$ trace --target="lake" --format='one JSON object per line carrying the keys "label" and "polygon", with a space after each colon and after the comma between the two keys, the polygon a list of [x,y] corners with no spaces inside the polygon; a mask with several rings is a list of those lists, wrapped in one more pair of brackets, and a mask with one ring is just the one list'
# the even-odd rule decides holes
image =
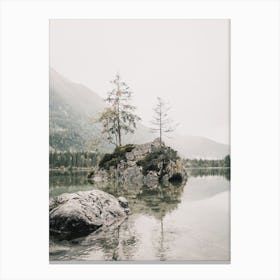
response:
{"label": "lake", "polygon": [[159,186],[153,189],[135,186],[119,186],[111,184],[92,184],[86,179],[87,172],[64,173],[56,172],[50,172],[50,197],[65,193],[70,193],[83,190],[90,190],[95,188],[103,190],[117,197],[122,196],[128,198],[131,213],[123,223],[110,228],[105,232],[93,233],[85,237],[69,241],[58,241],[50,237],[50,261],[75,262],[84,261],[166,261],[213,262],[217,261],[228,262],[230,258],[230,183],[229,170],[213,169],[197,169],[188,171],[189,177],[187,183],[180,186]]}

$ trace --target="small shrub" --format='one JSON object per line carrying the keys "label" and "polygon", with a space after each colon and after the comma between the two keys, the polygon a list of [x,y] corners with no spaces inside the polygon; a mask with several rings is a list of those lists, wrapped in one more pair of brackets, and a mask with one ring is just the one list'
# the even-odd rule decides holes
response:
{"label": "small shrub", "polygon": [[[161,171],[160,178],[164,176],[166,173],[166,168],[168,164],[170,161],[174,161],[174,162],[179,158],[176,151],[169,147],[163,146],[153,150],[148,154],[141,160],[137,161],[137,166],[142,166],[142,170],[144,175],[147,175],[149,171],[156,171],[157,173]],[[160,164],[162,164],[162,168],[159,168]]]}
{"label": "small shrub", "polygon": [[128,145],[117,147],[112,154],[105,154],[99,163],[99,168],[103,168],[104,169],[109,170],[111,166],[115,167],[115,169],[120,162],[122,160],[126,161],[125,153],[130,152],[136,147],[132,144],[126,144]]}
{"label": "small shrub", "polygon": [[105,164],[110,161],[112,160],[113,156],[113,154],[110,154],[106,153],[101,160],[100,159],[99,166],[100,168],[104,168]]}
{"label": "small shrub", "polygon": [[136,147],[132,144],[128,144],[124,146],[117,147],[114,152],[116,154],[125,155],[126,152],[130,152]]}

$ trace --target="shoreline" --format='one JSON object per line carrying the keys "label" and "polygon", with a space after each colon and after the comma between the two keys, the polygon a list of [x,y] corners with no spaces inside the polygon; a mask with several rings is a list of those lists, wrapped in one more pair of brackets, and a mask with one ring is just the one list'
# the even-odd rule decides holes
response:
{"label": "shoreline", "polygon": [[[71,169],[69,168],[49,168],[49,172],[56,172],[54,171],[61,172],[76,172],[87,171],[91,171],[95,170],[96,167],[87,167],[83,168],[79,167],[76,167]],[[202,169],[207,169],[211,170],[216,169],[230,169],[230,167],[186,167],[187,170]]]}
{"label": "shoreline", "polygon": [[49,168],[49,172],[55,172],[53,171],[62,172],[72,172],[87,171],[91,171],[95,169],[95,167],[89,167],[83,168],[79,167],[79,168],[74,167],[76,168]]}
{"label": "shoreline", "polygon": [[230,167],[186,167],[187,171],[189,169],[230,169]]}

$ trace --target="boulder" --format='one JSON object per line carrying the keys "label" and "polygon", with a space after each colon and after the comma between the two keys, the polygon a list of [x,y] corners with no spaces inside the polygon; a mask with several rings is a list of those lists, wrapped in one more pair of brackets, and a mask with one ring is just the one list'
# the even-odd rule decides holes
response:
{"label": "boulder", "polygon": [[152,151],[152,150],[160,147],[160,142],[159,138],[157,138],[153,141],[148,143],[137,145],[135,145],[134,149],[133,149],[129,152],[126,153],[126,159],[129,161],[137,161],[141,159],[146,155]]}
{"label": "boulder", "polygon": [[[178,181],[183,181],[187,179],[187,173],[182,161],[180,160],[176,160],[176,162],[172,161],[170,161],[166,169],[167,173],[168,177],[167,175],[169,181],[180,180]],[[166,182],[166,177],[165,180]]]}
{"label": "boulder", "polygon": [[144,177],[140,169],[137,165],[133,165],[135,166],[129,167],[123,171],[121,177],[122,175],[123,181],[124,183],[130,185],[128,184],[142,185],[143,183],[143,177]]}
{"label": "boulder", "polygon": [[120,219],[124,220],[129,212],[128,203],[124,196],[118,199],[111,195],[100,190],[93,190],[89,191],[81,191],[76,193],[68,194],[68,193],[60,195],[54,198],[50,199],[49,208],[49,213],[50,233],[61,239],[70,239],[86,235],[100,228],[109,226]]}
{"label": "boulder", "polygon": [[143,180],[144,185],[147,185],[149,187],[153,186],[157,184],[158,184],[159,180],[157,173],[154,171],[150,171],[144,178],[144,182]]}
{"label": "boulder", "polygon": [[138,185],[143,185],[152,186],[157,183],[162,183],[167,186],[171,182],[184,182],[187,178],[187,174],[182,161],[178,156],[176,151],[160,142],[159,138],[157,138],[153,141],[148,143],[136,145],[130,144],[116,148],[112,154],[105,154],[99,164],[99,168],[93,173],[94,181],[101,181],[106,182],[111,181],[120,184],[131,185],[129,184]]}
{"label": "boulder", "polygon": [[169,178],[168,174],[165,174],[162,178],[162,183],[164,186],[168,186],[169,184]]}

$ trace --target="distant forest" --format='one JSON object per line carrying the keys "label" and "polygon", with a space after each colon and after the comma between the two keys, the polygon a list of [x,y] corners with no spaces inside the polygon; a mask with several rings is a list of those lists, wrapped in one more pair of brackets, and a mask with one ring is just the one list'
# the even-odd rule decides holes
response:
{"label": "distant forest", "polygon": [[195,167],[200,168],[207,168],[212,167],[221,168],[230,167],[230,157],[228,154],[224,159],[216,160],[197,159],[185,159],[183,160],[186,167],[190,167],[195,168]]}
{"label": "distant forest", "polygon": [[93,167],[97,165],[100,159],[100,154],[95,152],[68,152],[70,151],[64,152],[58,152],[54,151],[56,152],[50,152],[49,155],[49,166],[51,169],[66,168],[70,169],[75,168],[86,168]]}
{"label": "distant forest", "polygon": [[[89,168],[97,166],[99,162],[103,155],[97,152],[69,152],[71,151],[61,152],[55,151],[49,153],[49,167],[52,169],[61,169],[65,168],[70,169],[85,168]],[[216,160],[194,159],[185,159],[183,160],[185,167],[190,168],[219,168],[230,167],[230,157],[228,154],[224,159]]]}

